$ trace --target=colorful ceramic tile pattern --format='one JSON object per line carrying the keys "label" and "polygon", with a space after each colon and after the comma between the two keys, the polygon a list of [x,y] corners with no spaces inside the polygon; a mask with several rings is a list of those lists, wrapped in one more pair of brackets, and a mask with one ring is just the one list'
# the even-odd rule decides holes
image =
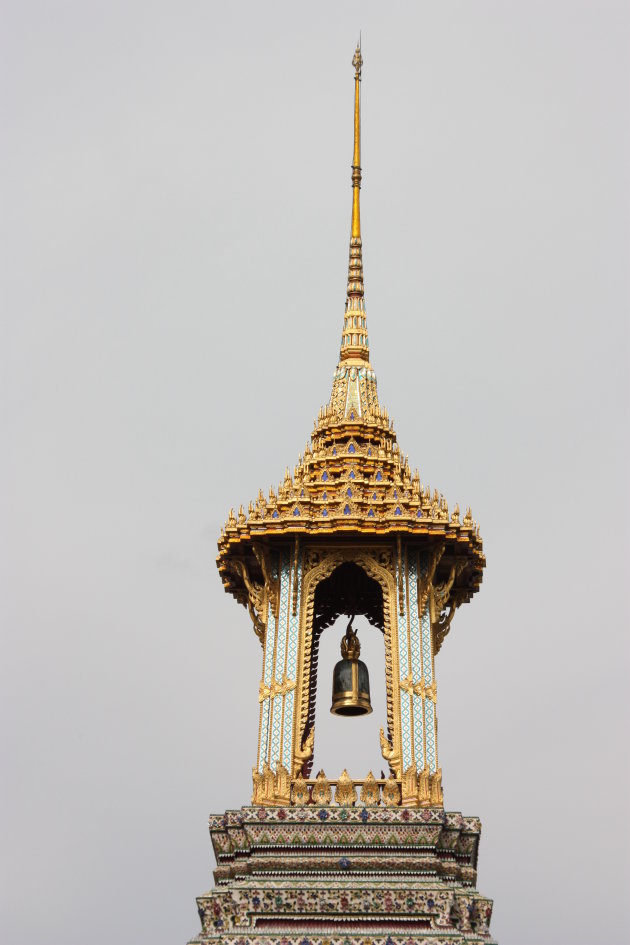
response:
{"label": "colorful ceramic tile pattern", "polygon": [[[288,620],[288,630],[285,663],[285,670],[286,676],[292,683],[297,677],[299,634],[299,620],[301,600],[302,574],[302,555],[299,553],[293,567],[297,567],[297,578],[292,572],[293,590],[291,596],[291,605]],[[282,761],[286,768],[290,769],[293,733],[294,713],[295,690],[291,689],[285,696]],[[295,599],[292,597],[295,591]]]}
{"label": "colorful ceramic tile pattern", "polygon": [[[273,609],[269,603],[267,619],[267,633],[265,642],[263,666],[263,681],[265,686],[269,687],[272,680],[274,667],[273,662],[276,631],[276,624]],[[261,703],[259,751],[258,762],[258,771],[262,773],[264,764],[269,762],[270,717],[271,713],[271,699],[268,695]],[[278,572],[277,564],[273,562],[272,571],[273,578],[277,580]]]}
{"label": "colorful ceramic tile pattern", "polygon": [[[408,613],[412,679],[414,685],[422,679],[422,665],[421,658],[422,644],[420,636],[420,627],[418,615],[418,572],[416,554],[412,552],[409,556],[408,573],[408,592],[409,598]],[[423,703],[422,696],[414,692],[413,697],[413,716],[414,760],[419,771],[424,767],[424,734]]]}
{"label": "colorful ceramic tile pattern", "polygon": [[216,887],[197,899],[202,928],[191,944],[214,943],[225,945],[422,945],[494,945],[489,929],[493,903],[475,889],[480,820],[437,809],[268,808],[250,807],[210,817],[210,831],[217,860]]}

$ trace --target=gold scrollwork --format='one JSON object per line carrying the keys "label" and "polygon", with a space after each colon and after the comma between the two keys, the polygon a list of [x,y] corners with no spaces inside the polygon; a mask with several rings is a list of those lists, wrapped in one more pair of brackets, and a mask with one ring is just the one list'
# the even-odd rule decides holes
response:
{"label": "gold scrollwork", "polygon": [[418,777],[417,799],[420,807],[427,807],[431,806],[431,796],[430,783],[431,775],[428,768],[424,768],[420,773]]}
{"label": "gold scrollwork", "polygon": [[391,571],[393,566],[393,562],[392,553],[390,549],[384,549],[379,551],[375,553],[375,558],[378,564],[384,568]]}
{"label": "gold scrollwork", "polygon": [[402,806],[417,807],[443,807],[442,776],[441,767],[432,774],[427,766],[418,773],[415,762],[403,773],[402,784]]}
{"label": "gold scrollwork", "polygon": [[361,788],[360,795],[360,799],[363,804],[367,806],[375,806],[379,804],[380,798],[380,791],[378,783],[374,777],[372,771],[370,771]]}
{"label": "gold scrollwork", "polygon": [[452,601],[448,613],[442,613],[432,624],[434,643],[434,654],[438,653],[445,638],[449,631],[452,620],[458,605],[458,601]]}
{"label": "gold scrollwork", "polygon": [[442,785],[442,770],[438,767],[436,772],[430,776],[430,790],[431,806],[443,807],[444,803]]}
{"label": "gold scrollwork", "polygon": [[438,544],[431,554],[426,575],[418,577],[418,610],[419,614],[423,614],[432,589],[433,579],[439,563],[445,551],[445,544]]}
{"label": "gold scrollwork", "polygon": [[300,543],[299,536],[296,536],[294,543],[293,572],[292,603],[292,612],[294,616],[297,614],[298,588],[298,571]]}
{"label": "gold scrollwork", "polygon": [[290,804],[291,786],[289,772],[282,764],[278,765],[275,774],[268,763],[264,763],[262,773],[252,768],[253,787],[252,804],[264,806],[285,806]]}
{"label": "gold scrollwork", "polygon": [[429,699],[435,703],[437,697],[436,684],[434,680],[430,685],[427,685],[423,677],[419,682],[414,684],[411,671],[406,678],[400,680],[400,688],[409,694],[413,694],[420,697]]}
{"label": "gold scrollwork", "polygon": [[316,549],[310,549],[305,553],[304,560],[304,574],[308,573],[312,569],[320,564],[321,560],[321,552]]}
{"label": "gold scrollwork", "polygon": [[441,584],[434,586],[431,602],[431,623],[433,635],[433,643],[434,655],[438,653],[445,638],[449,631],[455,611],[459,605],[453,587],[456,580],[466,566],[466,559],[456,561],[452,566],[447,580]]}
{"label": "gold scrollwork", "polygon": [[285,672],[280,682],[273,680],[268,687],[262,680],[259,686],[259,703],[269,697],[273,698],[278,695],[285,695],[296,687],[296,681],[289,679]]}
{"label": "gold scrollwork", "polygon": [[434,594],[435,608],[438,612],[444,609],[448,600],[451,590],[456,579],[466,565],[466,560],[455,561],[451,568],[448,579],[440,585],[434,585],[433,590]]}
{"label": "gold scrollwork", "polygon": [[330,783],[323,770],[320,770],[313,786],[311,794],[313,803],[317,806],[326,806],[331,804],[332,795],[332,791]]}
{"label": "gold scrollwork", "polygon": [[311,730],[302,744],[301,748],[294,748],[292,765],[294,778],[298,778],[302,770],[305,763],[310,760],[313,754],[314,742],[314,729]]}
{"label": "gold scrollwork", "polygon": [[252,580],[245,562],[237,559],[231,563],[232,571],[241,577],[247,593],[247,606],[256,634],[264,648],[265,643],[267,616],[267,591],[265,585]]}
{"label": "gold scrollwork", "polygon": [[400,614],[404,616],[405,610],[404,590],[405,584],[403,566],[402,544],[400,535],[398,535],[396,539],[396,553],[398,576],[398,588],[399,600],[398,605]]}
{"label": "gold scrollwork", "polygon": [[307,782],[303,777],[299,776],[293,780],[291,791],[291,800],[293,805],[298,806],[304,806],[308,804],[309,800],[309,791]]}
{"label": "gold scrollwork", "polygon": [[400,786],[397,780],[391,774],[385,783],[382,794],[384,804],[389,807],[398,806],[400,803]]}
{"label": "gold scrollwork", "polygon": [[418,803],[418,783],[417,768],[414,761],[411,766],[406,769],[403,773],[401,786],[402,790],[402,806],[410,806],[415,807]]}
{"label": "gold scrollwork", "polygon": [[252,578],[246,563],[240,559],[233,560],[230,564],[231,570],[242,579],[247,597],[246,603],[255,632],[264,649],[267,628],[268,608],[270,604],[276,620],[278,619],[279,597],[279,581],[272,576],[268,549],[255,542],[252,547],[263,574],[263,583],[256,581]]}
{"label": "gold scrollwork", "polygon": [[264,584],[272,610],[275,619],[278,620],[279,606],[279,580],[273,577],[272,572],[270,558],[268,549],[260,543],[253,543],[252,548],[255,556],[261,568],[263,574]]}
{"label": "gold scrollwork", "polygon": [[345,768],[337,782],[335,794],[335,800],[338,805],[344,807],[352,807],[356,802],[357,798],[357,794],[355,786],[346,769]]}
{"label": "gold scrollwork", "polygon": [[383,757],[388,763],[391,771],[396,778],[400,778],[401,774],[402,756],[400,750],[395,751],[389,740],[385,735],[383,728],[380,728],[380,744]]}

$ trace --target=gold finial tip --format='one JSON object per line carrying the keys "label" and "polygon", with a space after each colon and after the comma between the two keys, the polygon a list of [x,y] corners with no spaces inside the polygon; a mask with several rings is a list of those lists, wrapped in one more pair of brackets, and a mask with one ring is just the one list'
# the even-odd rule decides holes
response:
{"label": "gold finial tip", "polygon": [[352,63],[355,69],[355,73],[360,78],[363,61],[361,53],[361,48],[360,43],[358,43],[353,57]]}

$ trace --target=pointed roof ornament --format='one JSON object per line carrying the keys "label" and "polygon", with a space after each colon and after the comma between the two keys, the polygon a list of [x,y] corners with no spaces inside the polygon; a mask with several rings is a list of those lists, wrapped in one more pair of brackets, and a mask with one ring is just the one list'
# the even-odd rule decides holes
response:
{"label": "pointed roof ornament", "polygon": [[352,169],[352,184],[353,194],[346,308],[341,344],[340,361],[353,359],[365,363],[369,363],[369,348],[365,315],[360,214],[361,158],[360,84],[363,60],[359,43],[356,48],[352,62],[355,70],[354,125],[354,143]]}
{"label": "pointed roof ornament", "polygon": [[361,179],[361,169],[360,140],[361,129],[360,124],[360,90],[361,72],[363,61],[359,43],[356,48],[352,63],[355,69],[355,92],[354,115],[354,144],[352,170],[353,199],[352,216],[351,237],[360,238],[361,234],[360,227],[360,214],[359,195]]}

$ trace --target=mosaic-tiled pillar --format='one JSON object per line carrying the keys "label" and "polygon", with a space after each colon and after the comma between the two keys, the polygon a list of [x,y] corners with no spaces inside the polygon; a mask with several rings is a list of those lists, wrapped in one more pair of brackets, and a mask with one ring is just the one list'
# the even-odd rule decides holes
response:
{"label": "mosaic-tiled pillar", "polygon": [[435,686],[433,671],[432,637],[428,595],[425,588],[428,565],[427,554],[408,547],[402,546],[397,557],[396,568],[397,588],[397,620],[400,680],[400,701],[402,768],[406,772],[414,763],[419,773],[426,767],[432,775],[437,769]]}
{"label": "mosaic-tiled pillar", "polygon": [[263,673],[260,691],[260,731],[257,769],[262,773],[265,763],[274,771],[281,765],[291,772],[293,726],[297,669],[302,561],[302,555],[297,545],[293,551],[289,548],[284,549],[272,564],[272,577],[278,584],[277,620],[274,613],[274,602],[269,602],[263,661]]}
{"label": "mosaic-tiled pillar", "polygon": [[[260,720],[258,758],[258,771],[262,773],[264,764],[268,763],[270,747],[270,726],[272,711],[271,685],[274,672],[274,657],[276,641],[276,622],[272,602],[268,601],[268,608],[263,660],[263,671],[260,689]],[[274,581],[278,581],[278,566],[275,557],[272,561],[271,572]]]}

